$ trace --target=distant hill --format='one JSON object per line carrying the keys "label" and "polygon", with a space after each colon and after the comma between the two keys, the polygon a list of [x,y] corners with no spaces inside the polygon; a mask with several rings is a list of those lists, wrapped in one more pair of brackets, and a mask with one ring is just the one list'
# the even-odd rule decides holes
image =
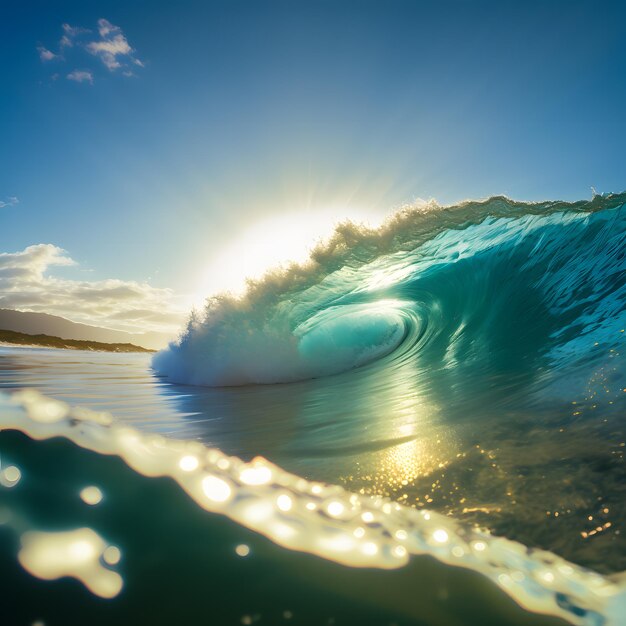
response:
{"label": "distant hill", "polygon": [[114,344],[132,344],[153,350],[157,350],[166,346],[174,337],[164,333],[150,332],[139,334],[135,334],[72,322],[61,317],[43,313],[25,312],[6,309],[0,309],[0,329],[33,335],[42,334],[69,340],[87,341]]}
{"label": "distant hill", "polygon": [[91,341],[72,340],[43,334],[34,335],[5,330],[0,330],[0,342],[4,342],[16,345],[34,345],[43,347],[98,351],[117,352],[152,352],[154,351],[128,343],[106,343]]}

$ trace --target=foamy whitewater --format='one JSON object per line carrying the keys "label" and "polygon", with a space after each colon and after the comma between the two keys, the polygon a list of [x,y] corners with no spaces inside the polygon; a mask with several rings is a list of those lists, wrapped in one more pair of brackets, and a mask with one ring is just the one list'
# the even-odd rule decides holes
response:
{"label": "foamy whitewater", "polygon": [[271,624],[557,625],[565,623],[594,626],[626,624],[626,549],[622,527],[626,516],[626,363],[622,352],[626,338],[626,194],[595,196],[591,201],[523,203],[500,197],[448,207],[431,204],[403,210],[377,230],[346,223],[312,252],[309,263],[276,270],[250,285],[244,297],[214,296],[189,322],[180,339],[153,357],[150,371],[143,355],[60,356],[44,351],[0,351],[0,388],[14,393],[0,396],[0,559],[11,567],[1,580],[9,616],[16,623],[172,623]]}

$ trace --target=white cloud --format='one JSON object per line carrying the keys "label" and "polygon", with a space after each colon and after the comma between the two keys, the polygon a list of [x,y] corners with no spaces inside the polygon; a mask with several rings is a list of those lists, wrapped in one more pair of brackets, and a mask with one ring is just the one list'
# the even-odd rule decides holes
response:
{"label": "white cloud", "polygon": [[112,24],[107,20],[103,18],[98,20],[98,31],[101,37],[103,38],[107,37],[110,33],[117,33],[122,32],[120,28]]}
{"label": "white cloud", "polygon": [[87,43],[86,48],[91,54],[98,57],[107,68],[111,71],[124,67],[129,63],[142,67],[143,63],[134,56],[135,51],[130,45],[121,28],[102,18],[98,22],[98,31],[100,39]]}
{"label": "white cloud", "polygon": [[38,46],[37,49],[39,53],[40,59],[42,62],[47,62],[59,57],[59,56],[46,48],[42,46]]}
{"label": "white cloud", "polygon": [[91,71],[75,70],[67,74],[67,79],[70,80],[81,83],[84,82],[88,82],[93,85],[93,75]]}
{"label": "white cloud", "polygon": [[0,308],[19,309],[60,315],[73,321],[133,332],[153,331],[175,333],[185,319],[185,312],[176,302],[176,297],[170,289],[155,288],[146,283],[113,279],[97,281],[74,280],[55,276],[48,271],[52,268],[77,265],[66,251],[52,244],[36,244],[14,253],[0,253]]}
{"label": "white cloud", "polygon": [[67,23],[62,23],[62,29],[64,33],[61,38],[59,42],[59,47],[62,51],[63,48],[70,48],[74,46],[74,40],[84,34],[92,32],[88,29],[77,26],[72,26]]}
{"label": "white cloud", "polygon": [[4,208],[10,206],[14,206],[19,203],[19,199],[18,198],[14,196],[10,196],[4,201],[0,200],[0,208]]}
{"label": "white cloud", "polygon": [[85,28],[79,27],[74,27],[67,23],[63,23],[62,28],[66,37],[73,38],[81,34],[91,32],[90,30]]}
{"label": "white cloud", "polygon": [[110,70],[113,70],[121,67],[121,63],[117,59],[118,54],[121,56],[130,54],[132,51],[126,39],[123,35],[116,35],[113,39],[96,42],[92,42],[87,45],[87,49],[93,54],[100,57],[105,66]]}
{"label": "white cloud", "polygon": [[[66,22],[62,24],[63,34],[59,41],[57,53],[43,46],[37,47],[41,61],[46,62],[54,60],[65,61],[65,55],[71,60],[81,55],[85,57],[85,51],[100,60],[109,71],[122,70],[123,76],[134,76],[131,70],[133,66],[143,68],[144,64],[136,55],[136,51],[132,48],[121,28],[102,18],[97,21],[97,30],[98,36],[94,39],[93,31],[79,26],[72,26]],[[67,75],[68,80],[93,83],[93,70],[76,70]]]}

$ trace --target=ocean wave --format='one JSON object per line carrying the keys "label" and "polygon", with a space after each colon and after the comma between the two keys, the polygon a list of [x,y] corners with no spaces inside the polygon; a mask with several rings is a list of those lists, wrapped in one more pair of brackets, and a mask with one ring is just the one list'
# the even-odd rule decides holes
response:
{"label": "ocean wave", "polygon": [[444,368],[457,372],[459,383],[479,371],[501,375],[515,370],[516,376],[533,376],[544,367],[552,375],[592,357],[580,347],[589,340],[611,346],[625,323],[626,279],[626,214],[622,211],[626,194],[595,196],[592,201],[524,203],[499,197],[447,207],[430,204],[402,210],[377,230],[348,223],[339,226],[332,238],[312,251],[309,262],[268,273],[263,279],[249,282],[247,294],[239,298],[225,294],[208,299],[205,311],[193,315],[179,340],[154,357],[153,368],[171,381],[195,385],[219,386],[288,382],[338,374],[358,368],[376,367],[381,372],[401,367]]}

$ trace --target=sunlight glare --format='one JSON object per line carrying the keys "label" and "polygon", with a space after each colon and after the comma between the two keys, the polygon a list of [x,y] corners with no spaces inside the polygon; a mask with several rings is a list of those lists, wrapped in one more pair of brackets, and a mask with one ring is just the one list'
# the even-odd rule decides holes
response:
{"label": "sunlight glare", "polygon": [[308,259],[311,250],[322,240],[329,239],[338,223],[348,220],[358,223],[369,223],[369,216],[363,211],[348,207],[334,207],[276,215],[253,224],[238,237],[233,237],[233,242],[222,247],[211,259],[209,268],[201,278],[195,305],[202,306],[206,297],[212,294],[228,291],[237,295],[244,293],[247,278],[258,279],[271,269],[287,265],[292,262],[303,263]]}

